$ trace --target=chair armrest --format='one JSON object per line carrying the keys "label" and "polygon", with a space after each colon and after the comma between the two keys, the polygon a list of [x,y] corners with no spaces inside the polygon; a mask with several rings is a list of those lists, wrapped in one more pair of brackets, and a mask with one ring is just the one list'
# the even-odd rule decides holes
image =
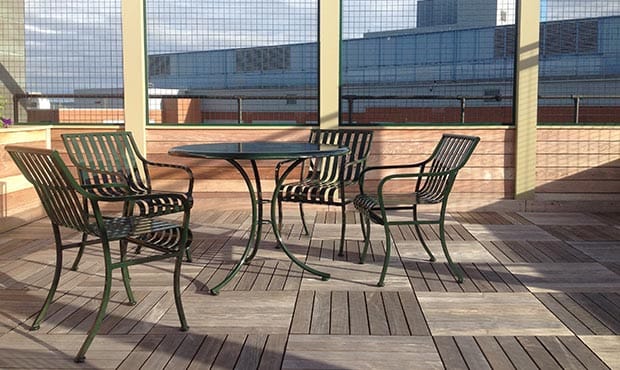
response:
{"label": "chair armrest", "polygon": [[[88,197],[93,204],[104,203],[122,203],[129,202],[135,204],[140,204],[142,203],[151,205],[155,207],[167,207],[180,206],[183,211],[189,211],[192,206],[191,198],[181,193],[154,193],[150,194],[144,194],[136,195],[132,194],[116,196],[99,195],[91,194]],[[153,209],[148,212],[141,212],[141,215],[149,215],[156,216],[162,214],[155,209]]]}
{"label": "chair armrest", "polygon": [[386,176],[382,178],[377,186],[377,195],[379,204],[382,209],[385,207],[384,200],[383,189],[385,184],[393,180],[400,179],[406,179],[430,177],[438,177],[447,176],[453,174],[458,171],[456,169],[452,169],[452,170],[436,172],[428,173],[423,172],[415,173],[399,173]]}
{"label": "chair armrest", "polygon": [[360,158],[360,159],[348,162],[344,164],[344,167],[347,167],[360,164],[365,162],[368,160],[365,158]]}
{"label": "chair armrest", "polygon": [[[287,160],[283,160],[278,162],[275,167],[274,175],[274,179],[276,183],[279,181],[280,177],[280,170],[283,165],[296,161],[298,159],[289,159]],[[306,160],[303,160],[300,165],[301,172],[300,175],[300,180],[304,178],[305,164]],[[308,158],[307,160],[308,160],[312,158]]]}
{"label": "chair armrest", "polygon": [[377,170],[396,169],[400,169],[413,168],[422,167],[429,161],[425,161],[421,162],[412,164],[401,164],[391,165],[375,166],[371,166],[367,167],[362,171],[362,175],[366,173],[367,172],[369,172]]}
{"label": "chair armrest", "polygon": [[366,167],[360,174],[359,184],[360,188],[360,193],[364,194],[364,190],[363,190],[365,178],[366,174],[373,171],[382,170],[391,170],[413,168],[420,168],[420,171],[423,171],[424,167],[428,160],[420,162],[411,164],[398,164],[392,165],[374,166]]}
{"label": "chair armrest", "polygon": [[185,194],[190,197],[193,191],[194,182],[194,178],[193,173],[189,167],[181,165],[157,162],[153,162],[145,159],[143,159],[145,165],[152,166],[169,168],[174,169],[183,170],[187,174],[188,180],[188,188]]}

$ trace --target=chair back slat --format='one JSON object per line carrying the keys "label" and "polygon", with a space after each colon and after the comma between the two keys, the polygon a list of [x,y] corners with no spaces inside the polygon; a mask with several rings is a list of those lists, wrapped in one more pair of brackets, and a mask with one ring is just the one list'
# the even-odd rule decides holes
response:
{"label": "chair back slat", "polygon": [[434,174],[443,173],[440,175],[433,175],[421,178],[416,185],[416,194],[426,202],[436,203],[440,202],[448,195],[458,172],[467,162],[471,156],[480,139],[477,137],[461,135],[448,134],[444,134],[435,149],[424,169],[424,173]]}
{"label": "chair back slat", "polygon": [[[139,191],[150,188],[150,182],[147,168],[137,161],[141,158],[131,132],[121,131],[119,132],[84,133],[61,135],[67,149],[69,157],[74,164],[87,168],[122,174],[127,184],[134,190]],[[104,173],[100,173],[78,170],[80,180],[83,184],[96,185],[113,183],[117,180]]]}
{"label": "chair back slat", "polygon": [[351,152],[343,159],[343,163],[348,163],[360,161],[353,165],[346,167],[342,177],[345,182],[358,181],[360,175],[366,164],[365,161],[368,156],[372,139],[373,131],[367,130],[345,130],[340,144],[348,146]]}
{"label": "chair back slat", "polygon": [[372,139],[373,131],[369,130],[335,129],[312,129],[309,142],[322,144],[343,145],[349,147],[350,152],[346,156],[321,158],[316,161],[317,172],[320,176],[319,180],[323,183],[335,182],[341,180],[346,183],[358,180],[359,176],[365,165],[364,160],[352,166],[345,167],[345,164],[352,162],[366,159],[370,150],[370,146]]}
{"label": "chair back slat", "polygon": [[87,214],[84,207],[83,194],[78,191],[79,186],[72,176],[70,172],[64,164],[57,151],[16,146],[7,146],[6,149],[24,176],[34,187],[50,220],[53,224],[86,232],[88,223]]}

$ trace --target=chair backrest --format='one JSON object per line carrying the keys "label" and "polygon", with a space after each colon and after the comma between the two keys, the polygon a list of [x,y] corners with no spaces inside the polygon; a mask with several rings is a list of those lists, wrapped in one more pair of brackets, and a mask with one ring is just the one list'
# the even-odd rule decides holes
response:
{"label": "chair backrest", "polygon": [[[428,202],[441,202],[446,198],[450,191],[458,172],[467,162],[471,156],[480,139],[479,137],[450,134],[443,134],[441,139],[432,153],[424,167],[424,172],[432,176],[420,177],[416,186],[416,193]],[[433,175],[440,173],[442,175]]]}
{"label": "chair backrest", "polygon": [[[151,188],[148,167],[144,165],[145,159],[140,153],[131,132],[120,131],[118,132],[105,132],[66,134],[61,135],[69,156],[74,165],[96,170],[122,174],[130,188],[139,191]],[[108,174],[81,170],[78,169],[78,175],[81,183],[86,185],[103,184],[108,184],[114,181]]]}
{"label": "chair backrest", "polygon": [[[365,167],[367,158],[370,150],[373,134],[373,130],[339,129],[312,129],[310,135],[309,142],[314,143],[340,145],[348,146],[350,151],[346,156],[322,158],[320,164],[322,181],[339,180],[349,183],[358,181],[361,172]],[[356,163],[345,167],[345,164],[354,162],[358,162]]]}
{"label": "chair backrest", "polygon": [[5,148],[24,176],[34,187],[43,205],[50,220],[53,224],[83,231],[87,231],[88,214],[85,210],[84,197],[86,192],[82,190],[62,160],[58,152],[53,150],[26,147],[11,145]]}

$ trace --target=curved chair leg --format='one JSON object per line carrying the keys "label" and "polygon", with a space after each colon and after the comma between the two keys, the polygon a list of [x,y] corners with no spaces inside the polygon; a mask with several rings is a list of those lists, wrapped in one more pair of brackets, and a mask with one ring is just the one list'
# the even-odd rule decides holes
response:
{"label": "curved chair leg", "polygon": [[414,221],[417,223],[414,223],[414,227],[417,235],[420,241],[420,242],[427,253],[429,257],[429,262],[433,262],[437,259],[435,257],[430,250],[425,241],[419,225],[417,222],[418,221],[417,216],[417,208],[415,205],[413,209],[413,213]]}
{"label": "curved chair leg", "polygon": [[463,283],[463,277],[462,273],[456,264],[452,260],[449,254],[446,243],[445,238],[445,233],[443,219],[439,226],[440,230],[440,239],[443,251],[451,271],[455,275],[457,283]]}
{"label": "curved chair leg", "polygon": [[[123,282],[130,305],[135,305],[136,301],[131,288],[130,283],[130,277],[129,272],[127,266],[121,266],[121,270]],[[127,249],[128,243],[126,240],[119,240],[120,248],[120,261],[123,262],[126,260]]]}
{"label": "curved chair leg", "polygon": [[279,195],[277,200],[278,216],[278,225],[280,229],[282,228],[283,218],[282,200],[280,196]]}
{"label": "curved chair leg", "polygon": [[340,240],[339,251],[338,255],[340,256],[344,256],[345,231],[346,227],[346,204],[342,203],[344,204],[341,207],[341,215],[342,213],[341,220],[341,231]]}
{"label": "curved chair leg", "polygon": [[86,246],[85,244],[87,240],[88,236],[85,232],[82,235],[82,243],[79,248],[77,255],[72,265],[71,270],[76,271],[77,271],[79,263],[81,259]]}
{"label": "curved chair leg", "polygon": [[305,234],[305,235],[309,235],[309,233],[307,225],[305,219],[305,215],[303,209],[303,203],[299,203],[299,207],[300,215],[302,222],[303,227]]}
{"label": "curved chair leg", "polygon": [[190,246],[193,240],[193,236],[192,235],[191,230],[188,229],[188,237],[185,248],[186,261],[191,263],[192,262],[193,262],[191,257]]}
{"label": "curved chair leg", "polygon": [[366,215],[362,212],[360,212],[361,222],[361,227],[364,240],[364,245],[361,255],[360,253],[360,258],[359,263],[362,264],[364,263],[369,245],[370,243],[370,219],[368,215]]}
{"label": "curved chair leg", "polygon": [[384,282],[387,271],[389,265],[391,253],[391,242],[392,240],[387,221],[384,226],[386,238],[385,239],[386,244],[385,247],[385,256],[383,266],[380,277],[379,281],[376,286],[382,287],[384,286]]}
{"label": "curved chair leg", "polygon": [[[110,257],[109,246],[104,246],[104,252],[106,261],[105,266],[105,285],[99,310],[86,338],[74,360],[79,363],[84,362],[85,358],[85,354],[92,343],[93,340],[100,328],[102,322],[105,316],[106,309],[109,301],[112,281],[112,271]],[[107,244],[107,240],[102,243]]]}
{"label": "curved chair leg", "polygon": [[436,261],[435,257],[430,250],[425,241],[419,225],[414,223],[414,227],[420,241],[420,242],[428,255],[429,255],[429,261],[432,262]]}
{"label": "curved chair leg", "polygon": [[53,229],[54,235],[56,242],[56,263],[55,270],[52,282],[48,294],[44,303],[33,323],[30,330],[37,330],[40,328],[40,324],[44,319],[55,294],[60,278],[61,274],[63,261],[62,248],[60,236],[60,232],[58,226],[53,225]]}
{"label": "curved chair leg", "polygon": [[181,331],[187,331],[189,328],[186,319],[183,307],[181,298],[180,283],[180,278],[182,262],[182,255],[179,255],[176,259],[175,264],[175,268],[173,278],[173,282],[175,303],[181,326]]}

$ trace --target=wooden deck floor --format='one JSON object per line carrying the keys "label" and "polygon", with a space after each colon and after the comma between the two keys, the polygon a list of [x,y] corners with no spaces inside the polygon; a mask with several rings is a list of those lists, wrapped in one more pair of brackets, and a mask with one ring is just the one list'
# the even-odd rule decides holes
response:
{"label": "wooden deck floor", "polygon": [[[63,368],[178,369],[182,368],[247,369],[512,369],[620,369],[620,214],[570,213],[452,213],[448,222],[449,247],[466,274],[464,284],[456,284],[442,259],[429,264],[411,229],[404,226],[395,233],[396,246],[385,288],[375,287],[383,255],[382,229],[373,230],[375,241],[366,265],[357,264],[361,235],[358,225],[349,225],[345,257],[336,256],[339,214],[316,208],[310,237],[302,235],[300,222],[292,212],[284,231],[290,248],[313,267],[333,273],[330,281],[320,281],[291,263],[276,246],[269,229],[257,257],[217,296],[208,295],[208,288],[221,279],[241,253],[250,219],[246,210],[211,210],[198,207],[193,210],[194,262],[183,265],[183,300],[191,330],[180,333],[171,290],[172,263],[157,263],[147,266],[133,266],[132,283],[139,304],[128,306],[119,275],[115,276],[115,290],[103,325],[83,364],[72,362],[97,309],[103,281],[101,255],[95,246],[89,248],[78,272],[68,270],[75,252],[68,252],[58,295],[39,331],[27,330],[44,299],[53,270],[53,239],[46,219],[0,235],[0,368]],[[437,230],[428,226],[423,230],[440,257]]]}

